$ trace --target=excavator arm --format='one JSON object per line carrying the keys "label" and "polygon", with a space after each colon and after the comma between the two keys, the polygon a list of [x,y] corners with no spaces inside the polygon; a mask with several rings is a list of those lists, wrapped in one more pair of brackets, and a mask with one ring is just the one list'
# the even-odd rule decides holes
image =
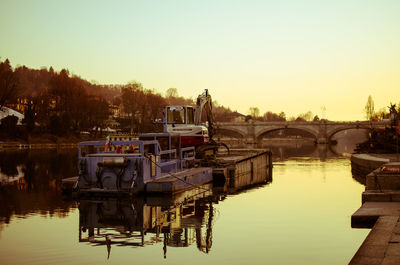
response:
{"label": "excavator arm", "polygon": [[214,122],[212,112],[212,101],[211,97],[208,92],[207,88],[203,93],[198,96],[195,109],[194,118],[194,122],[197,126],[201,124],[201,119],[203,111],[204,110],[205,111],[208,124],[208,132],[210,140],[211,141],[214,134],[214,127],[213,129]]}
{"label": "excavator arm", "polygon": [[211,97],[208,93],[208,88],[203,93],[198,96],[195,109],[194,117],[194,121],[196,125],[200,125],[202,116],[203,110],[205,111],[208,124],[209,143],[205,145],[199,146],[196,149],[196,156],[199,157],[205,158],[207,150],[212,150],[213,154],[215,155],[219,147],[222,146],[226,148],[229,154],[229,148],[226,144],[222,143],[218,143],[213,140],[214,132],[214,121],[212,113],[212,101]]}

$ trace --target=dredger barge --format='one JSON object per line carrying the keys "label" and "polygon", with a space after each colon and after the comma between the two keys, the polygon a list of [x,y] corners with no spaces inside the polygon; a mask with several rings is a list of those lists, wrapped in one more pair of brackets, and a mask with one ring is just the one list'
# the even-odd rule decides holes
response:
{"label": "dredger barge", "polygon": [[[212,139],[214,132],[212,114],[211,97],[206,89],[202,94],[198,96],[196,106],[168,106],[163,109],[163,133],[149,133],[140,135],[138,140],[128,141],[115,140],[82,142],[78,144],[79,173],[78,177],[63,180],[63,190],[72,191],[80,195],[89,194],[103,194],[112,195],[147,193],[174,193],[212,182],[217,183],[233,183],[238,187],[245,187],[265,182],[272,176],[272,160],[270,151],[253,149],[247,150],[229,150],[226,145],[217,143]],[[207,117],[207,122],[201,124],[201,116],[204,111]],[[225,152],[218,151],[222,147],[226,148]]]}
{"label": "dredger barge", "polygon": [[63,180],[63,191],[71,191],[79,195],[122,195],[144,193],[150,194],[159,193],[175,193],[213,182],[219,185],[231,184],[238,188],[243,188],[268,181],[272,175],[272,165],[271,152],[267,150],[252,149],[240,150],[233,150],[229,152],[220,152],[212,157],[196,159],[195,147],[180,147],[179,135],[172,135],[168,133],[142,134],[137,141],[113,141],[111,145],[118,146],[117,150],[106,151],[106,141],[97,141],[83,142],[78,144],[79,176]]}

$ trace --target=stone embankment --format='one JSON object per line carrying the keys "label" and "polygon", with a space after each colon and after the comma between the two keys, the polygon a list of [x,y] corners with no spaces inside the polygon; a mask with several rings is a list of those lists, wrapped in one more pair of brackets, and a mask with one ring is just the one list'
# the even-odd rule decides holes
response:
{"label": "stone embankment", "polygon": [[366,176],[366,189],[362,196],[362,206],[352,215],[351,222],[352,227],[357,228],[372,228],[368,236],[350,262],[351,265],[360,264],[400,264],[400,162],[392,162],[397,160],[397,155],[386,155],[358,154],[352,156],[352,169],[356,168],[362,172],[370,169],[373,171]]}

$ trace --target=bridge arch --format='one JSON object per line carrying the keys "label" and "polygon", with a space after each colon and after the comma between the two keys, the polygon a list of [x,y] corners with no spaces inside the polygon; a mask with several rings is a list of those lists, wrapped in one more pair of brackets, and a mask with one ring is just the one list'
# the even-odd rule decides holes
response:
{"label": "bridge arch", "polygon": [[240,139],[245,138],[245,136],[241,131],[230,128],[218,128],[218,126],[215,130],[214,135],[217,136],[227,136]]}
{"label": "bridge arch", "polygon": [[328,132],[327,133],[327,138],[328,142],[330,142],[333,136],[342,131],[344,131],[354,129],[360,129],[367,130],[371,129],[371,127],[366,125],[353,124],[353,125],[346,126],[335,128],[335,129]]}
{"label": "bridge arch", "polygon": [[318,138],[318,136],[316,132],[307,128],[299,127],[293,127],[295,128],[288,126],[280,126],[282,127],[268,128],[264,129],[259,132],[256,136],[256,140],[258,141],[262,139],[263,137],[269,133],[276,131],[283,130],[294,130],[301,131],[305,132],[317,140]]}

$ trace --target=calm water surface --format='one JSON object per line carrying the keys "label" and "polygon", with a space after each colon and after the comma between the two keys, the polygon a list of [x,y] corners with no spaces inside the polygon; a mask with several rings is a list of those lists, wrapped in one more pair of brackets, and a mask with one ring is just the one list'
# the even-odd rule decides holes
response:
{"label": "calm water surface", "polygon": [[342,264],[348,263],[370,230],[351,229],[350,220],[352,213],[360,207],[364,186],[352,178],[349,159],[337,156],[333,150],[312,146],[274,147],[275,158],[272,181],[262,186],[240,191],[218,189],[197,195],[195,200],[180,204],[173,200],[149,197],[130,200],[83,200],[76,202],[60,195],[60,179],[76,175],[76,150],[18,151],[0,152],[0,264],[124,264],[128,263],[145,264]]}

